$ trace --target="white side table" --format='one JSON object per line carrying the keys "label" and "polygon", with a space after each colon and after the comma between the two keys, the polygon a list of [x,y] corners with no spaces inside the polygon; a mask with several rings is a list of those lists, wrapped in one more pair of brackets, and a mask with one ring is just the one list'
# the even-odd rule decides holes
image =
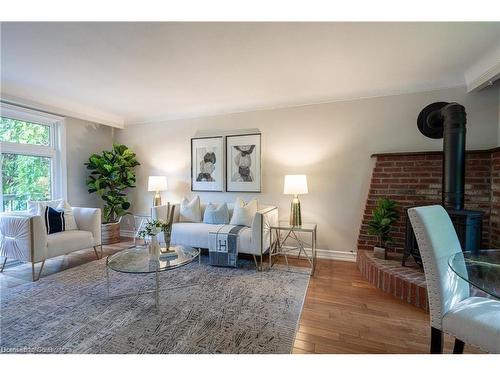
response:
{"label": "white side table", "polygon": [[[314,223],[305,223],[300,226],[293,226],[285,221],[281,221],[276,225],[270,225],[270,243],[269,268],[272,268],[273,264],[272,258],[279,255],[283,255],[288,267],[288,256],[291,256],[290,251],[295,250],[299,251],[298,256],[299,260],[303,252],[305,257],[311,265],[311,275],[313,275],[315,271],[317,260],[316,248],[317,234],[317,225]],[[302,233],[308,233],[311,237],[311,242],[310,244],[303,241],[299,234]],[[290,247],[285,245],[287,240],[293,240],[295,246]],[[273,249],[273,243],[275,244]]]}

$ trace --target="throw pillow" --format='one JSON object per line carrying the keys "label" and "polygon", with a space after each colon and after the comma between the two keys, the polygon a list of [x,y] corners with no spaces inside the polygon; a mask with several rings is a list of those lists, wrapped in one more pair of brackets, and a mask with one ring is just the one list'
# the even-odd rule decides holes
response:
{"label": "throw pillow", "polygon": [[45,211],[45,207],[48,206],[53,208],[57,208],[57,207],[62,201],[62,199],[57,199],[57,200],[35,201],[29,201],[27,202],[28,206],[28,213],[31,215],[44,215]]}
{"label": "throw pillow", "polygon": [[63,210],[65,215],[65,230],[76,230],[78,229],[73,213],[72,208],[66,200],[60,199],[55,200],[47,201],[28,201],[28,213],[32,215],[38,215],[43,216],[45,213],[45,208],[48,207],[54,208],[56,210]]}
{"label": "throw pillow", "polygon": [[47,234],[51,234],[60,232],[65,231],[65,220],[64,216],[65,214],[63,210],[58,210],[46,205],[44,215]]}
{"label": "throw pillow", "polygon": [[179,220],[182,222],[201,222],[201,216],[200,199],[197,194],[190,202],[186,197],[181,202],[180,209],[180,213]]}
{"label": "throw pillow", "polygon": [[258,202],[256,198],[252,200],[246,204],[241,198],[237,198],[235,204],[233,214],[231,219],[230,224],[235,225],[242,225],[246,226],[251,227],[255,215],[258,209]]}
{"label": "throw pillow", "polygon": [[229,224],[229,212],[227,204],[223,203],[217,206],[215,204],[209,203],[206,208],[204,214],[203,222],[207,224]]}

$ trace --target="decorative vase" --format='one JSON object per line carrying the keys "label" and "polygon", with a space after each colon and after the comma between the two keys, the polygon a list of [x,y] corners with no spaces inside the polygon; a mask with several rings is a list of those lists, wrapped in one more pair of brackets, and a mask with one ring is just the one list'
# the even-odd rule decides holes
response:
{"label": "decorative vase", "polygon": [[387,260],[387,249],[382,247],[374,246],[374,255],[376,258],[383,259]]}
{"label": "decorative vase", "polygon": [[171,241],[171,230],[169,229],[164,231],[163,231],[165,246],[165,251],[168,252],[170,247]]}
{"label": "decorative vase", "polygon": [[150,235],[150,240],[148,244],[148,249],[150,260],[158,260],[160,255],[160,245],[158,239],[156,235]]}

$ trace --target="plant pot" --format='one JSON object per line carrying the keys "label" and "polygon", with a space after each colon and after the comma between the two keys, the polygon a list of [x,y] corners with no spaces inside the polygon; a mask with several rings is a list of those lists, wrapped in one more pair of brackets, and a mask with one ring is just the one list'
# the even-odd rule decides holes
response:
{"label": "plant pot", "polygon": [[383,259],[387,259],[387,250],[384,248],[375,246],[374,249],[374,255],[376,258]]}
{"label": "plant pot", "polygon": [[113,244],[121,242],[120,241],[120,224],[119,222],[115,222],[113,223],[103,223],[101,226],[101,234],[102,244],[105,245]]}

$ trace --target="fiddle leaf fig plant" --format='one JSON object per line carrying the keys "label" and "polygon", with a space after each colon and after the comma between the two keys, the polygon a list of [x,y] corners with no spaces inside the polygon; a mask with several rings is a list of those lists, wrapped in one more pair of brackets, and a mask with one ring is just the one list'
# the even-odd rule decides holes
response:
{"label": "fiddle leaf fig plant", "polygon": [[117,222],[123,216],[128,213],[127,211],[130,207],[130,203],[124,191],[129,188],[134,188],[136,182],[135,167],[141,164],[136,159],[136,154],[125,145],[118,144],[114,144],[112,150],[105,150],[100,154],[92,154],[89,158],[88,162],[84,163],[87,169],[91,171],[89,176],[86,182],[89,193],[95,193],[101,197],[105,203],[103,210],[104,223],[110,223]]}
{"label": "fiddle leaf fig plant", "polygon": [[378,237],[379,244],[381,248],[388,242],[392,240],[390,233],[393,224],[398,219],[397,208],[397,203],[386,198],[377,199],[377,203],[375,208],[372,212],[372,219],[368,223],[368,232],[370,235],[374,235]]}

